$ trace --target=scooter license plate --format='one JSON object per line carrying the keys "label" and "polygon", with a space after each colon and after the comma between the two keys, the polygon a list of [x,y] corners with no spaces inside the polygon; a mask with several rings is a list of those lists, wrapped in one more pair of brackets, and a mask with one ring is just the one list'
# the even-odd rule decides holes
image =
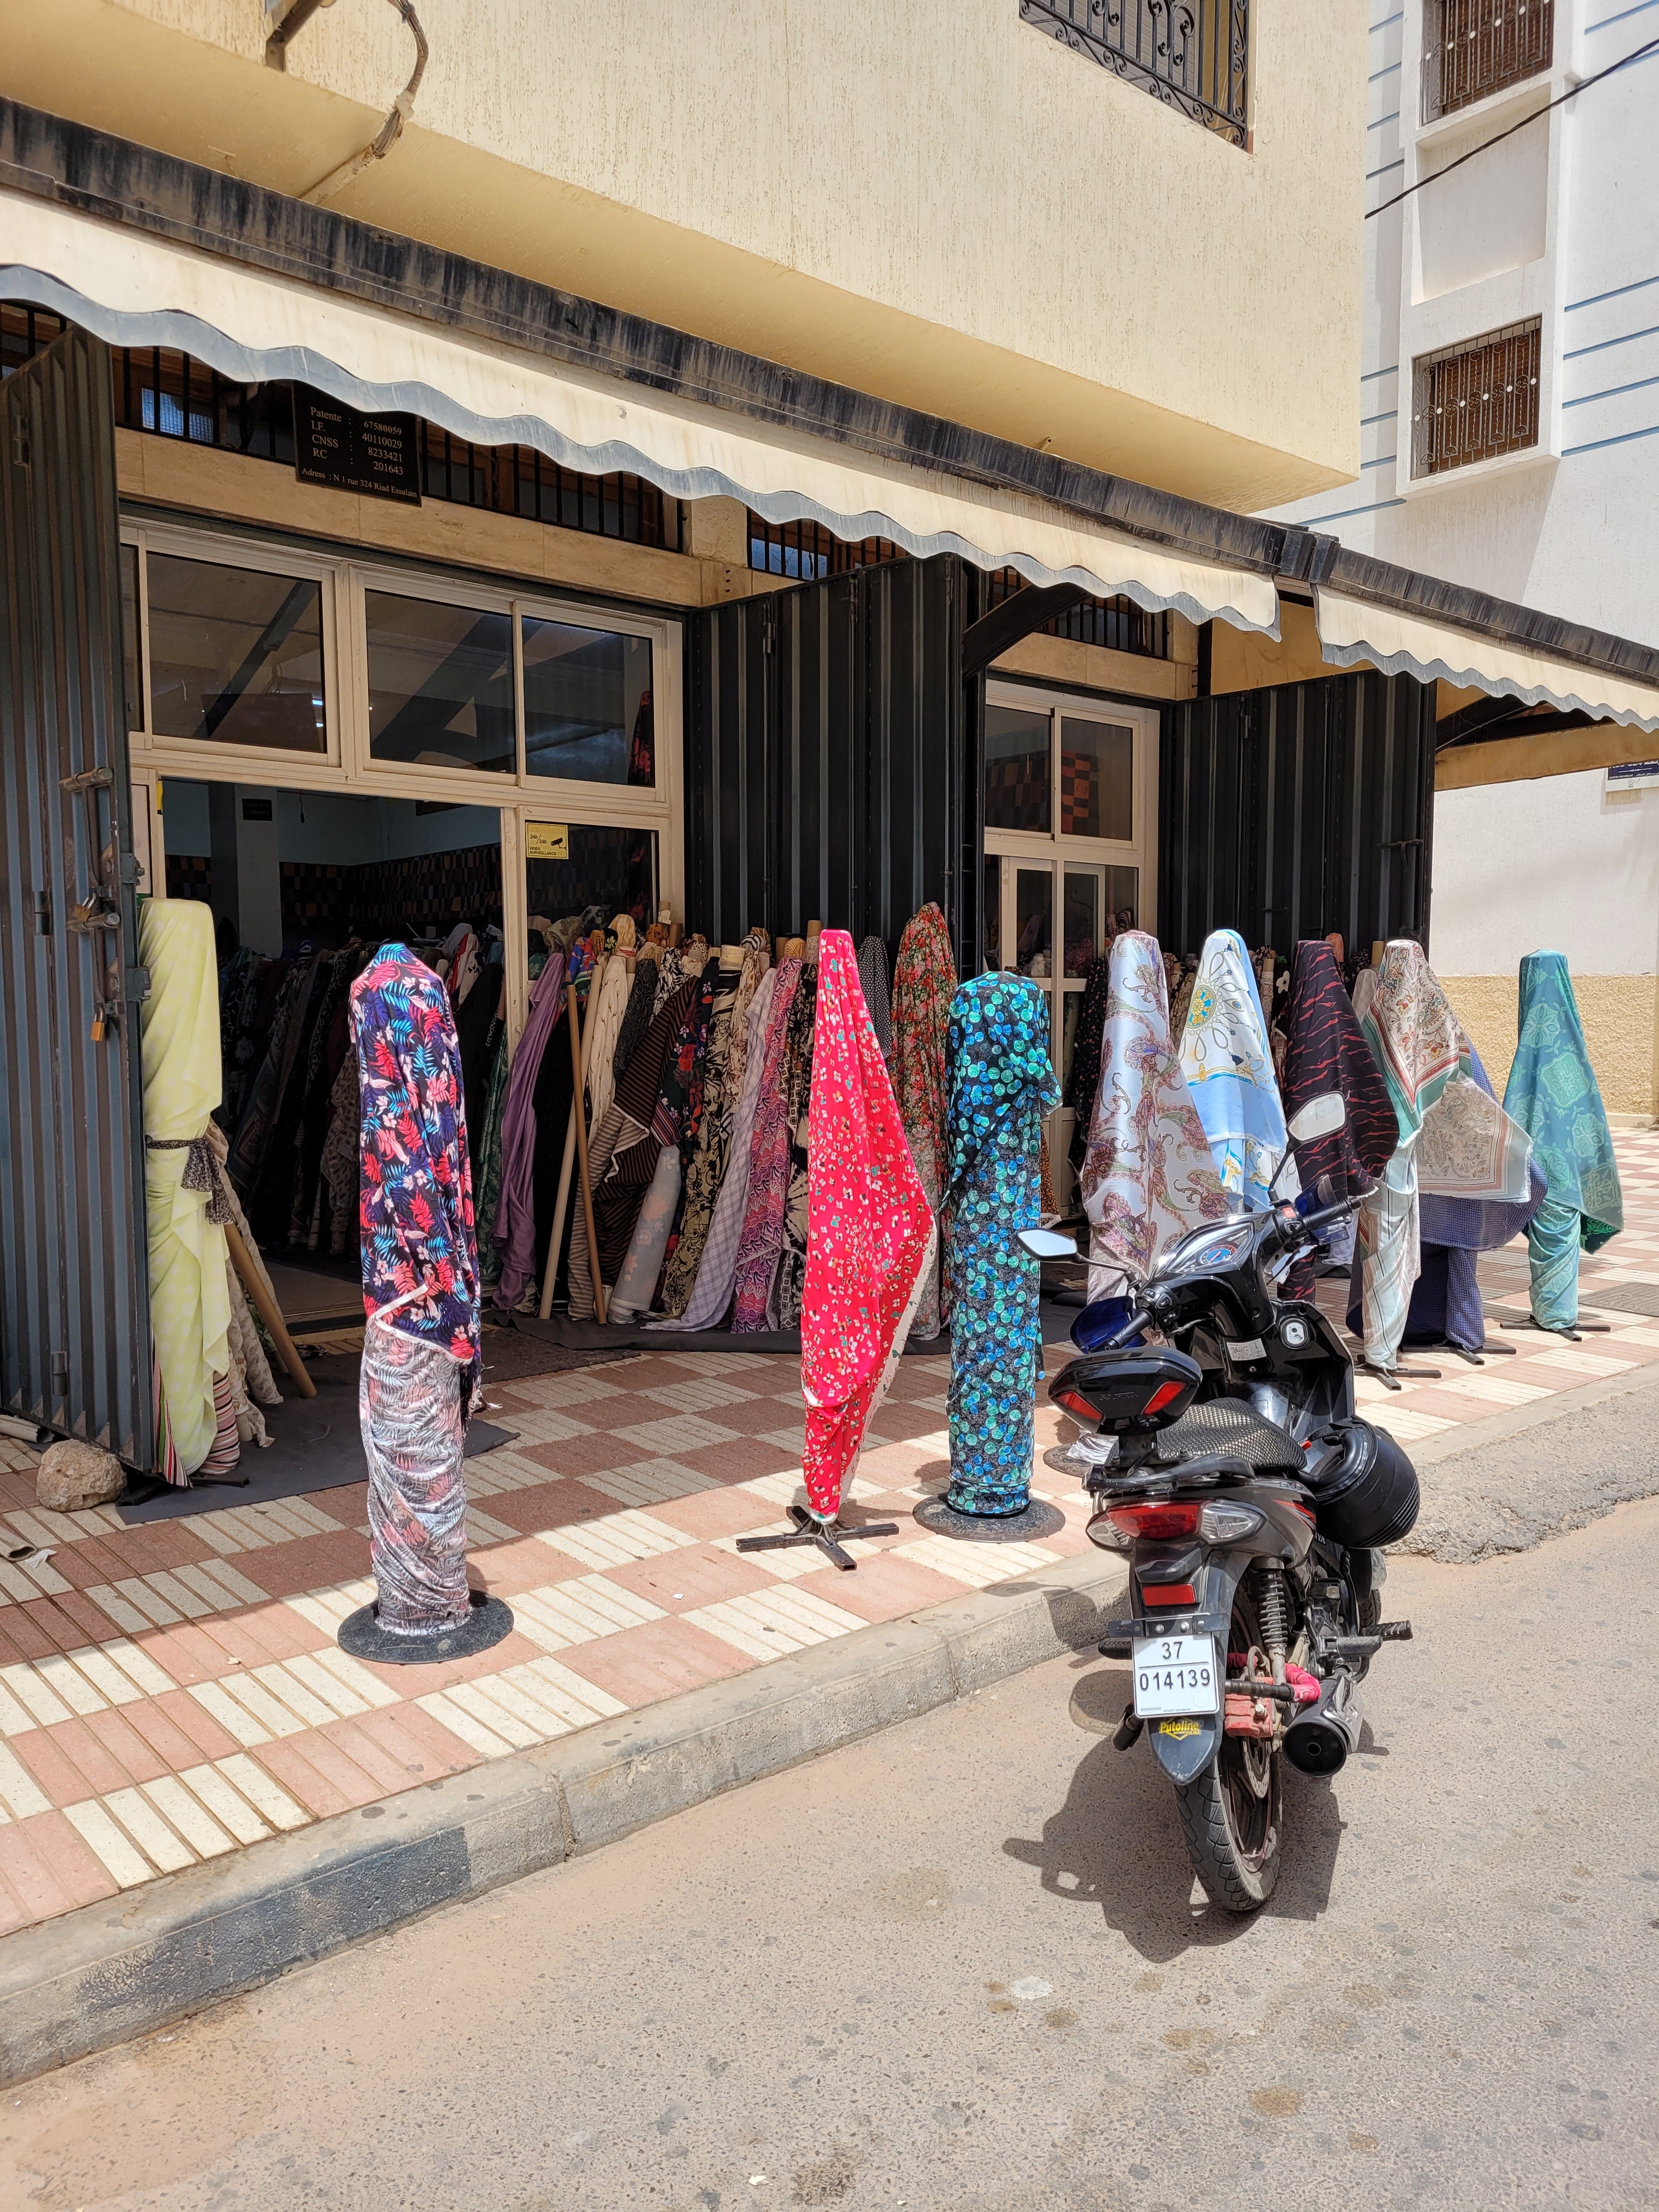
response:
{"label": "scooter license plate", "polygon": [[1191,1634],[1133,1639],[1132,1656],[1133,1676],[1134,1710],[1138,1717],[1151,1718],[1216,1713],[1220,1707],[1220,1685],[1214,1638]]}

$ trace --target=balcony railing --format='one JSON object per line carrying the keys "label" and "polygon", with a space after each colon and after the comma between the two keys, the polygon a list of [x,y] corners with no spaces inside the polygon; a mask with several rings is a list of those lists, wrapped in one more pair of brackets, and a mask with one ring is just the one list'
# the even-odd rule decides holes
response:
{"label": "balcony railing", "polygon": [[1413,363],[1412,475],[1415,478],[1435,475],[1537,446],[1540,423],[1540,319],[1534,319],[1419,358]]}
{"label": "balcony railing", "polygon": [[1249,127],[1248,86],[1249,0],[1019,0],[1021,19],[1242,148],[1247,143]]}
{"label": "balcony railing", "polygon": [[1554,0],[1424,0],[1423,120],[1430,122],[1552,68],[1553,48]]}

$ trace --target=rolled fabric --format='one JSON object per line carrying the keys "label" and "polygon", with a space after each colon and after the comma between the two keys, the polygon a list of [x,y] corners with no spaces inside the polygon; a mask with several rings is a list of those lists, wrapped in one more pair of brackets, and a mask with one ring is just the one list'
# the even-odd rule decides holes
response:
{"label": "rolled fabric", "polygon": [[1579,1316],[1578,1275],[1582,1242],[1582,1216],[1577,1206],[1545,1198],[1528,1230],[1531,1311],[1535,1321],[1545,1328],[1562,1333],[1573,1328]]}
{"label": "rolled fabric", "polygon": [[952,1359],[947,1407],[951,1452],[950,1505],[965,1513],[996,1517],[1022,1511],[1029,1503],[1036,1389],[1042,1370],[1039,1261],[1018,1243],[1018,1231],[1040,1225],[1042,1122],[1060,1096],[1050,1055],[1047,994],[1012,970],[982,975],[961,986],[953,998],[948,1031],[948,1235],[945,1267],[952,1289]]}
{"label": "rolled fabric", "polygon": [[1420,1261],[1417,1148],[1426,1115],[1462,1067],[1465,1047],[1455,1018],[1420,946],[1408,939],[1386,945],[1372,999],[1361,1023],[1362,1032],[1388,1086],[1396,1118],[1397,1145],[1375,1188],[1359,1207],[1355,1265],[1361,1273],[1363,1321],[1367,1362],[1385,1371],[1395,1365]]}
{"label": "rolled fabric", "polygon": [[1110,955],[1102,953],[1091,962],[1085,983],[1073,1042],[1071,1066],[1066,1080],[1066,1102],[1075,1109],[1068,1156],[1073,1172],[1080,1172],[1086,1152],[1093,1103],[1098,1092],[1105,1016],[1109,996]]}
{"label": "rolled fabric", "polygon": [[[655,1006],[659,972],[656,946],[648,944],[636,957],[632,983],[615,1043],[612,1063],[611,1095],[650,1025]],[[601,1117],[595,1116],[596,1126]]]}
{"label": "rolled fabric", "polygon": [[745,1209],[734,1273],[732,1329],[738,1333],[752,1333],[767,1328],[769,1303],[782,1243],[789,1176],[789,1128],[783,1074],[793,1011],[802,975],[802,961],[792,956],[780,962],[772,1006],[755,1117]]}
{"label": "rolled fabric", "polygon": [[384,944],[350,990],[351,1030],[360,1074],[362,1129],[360,1220],[363,1294],[367,1316],[386,1313],[385,1326],[444,1353],[456,1368],[462,1419],[470,1413],[480,1392],[480,1291],[460,1061],[447,995],[441,981],[400,942]]}
{"label": "rolled fabric", "polygon": [[[951,1006],[957,979],[948,927],[938,903],[930,902],[908,923],[902,936],[893,977],[893,1073],[896,1095],[903,1127],[928,1202],[938,1211],[944,1181],[946,1135],[945,1045]],[[914,1322],[915,1333],[924,1339],[935,1336],[949,1308],[939,1279],[925,1281]]]}
{"label": "rolled fabric", "polygon": [[510,1310],[523,1297],[537,1270],[534,1169],[538,1127],[533,1098],[545,1051],[565,1005],[566,964],[562,955],[551,953],[532,989],[529,1017],[508,1068],[501,1122],[499,1194],[491,1232],[501,1261],[493,1297],[497,1307]]}
{"label": "rolled fabric", "polygon": [[890,1068],[893,1048],[891,1008],[887,951],[883,939],[871,933],[863,939],[858,947],[857,963],[863,999],[883,1057]]}
{"label": "rolled fabric", "polygon": [[[604,1134],[608,1159],[592,1192],[598,1263],[603,1282],[615,1284],[625,1263],[647,1194],[655,1176],[663,1145],[652,1123],[659,1105],[665,1065],[675,1049],[699,990],[696,980],[686,979],[664,1002],[617,1088]],[[576,1319],[595,1311],[583,1221],[579,1209],[572,1230],[569,1261],[570,1313]]]}
{"label": "rolled fabric", "polygon": [[1517,1047],[1504,1093],[1504,1109],[1527,1131],[1548,1189],[1549,1219],[1541,1206],[1528,1233],[1533,1263],[1533,1312],[1541,1326],[1562,1330],[1577,1318],[1577,1261],[1573,1263],[1571,1291],[1567,1290],[1563,1245],[1567,1231],[1556,1208],[1568,1208],[1576,1215],[1577,1249],[1592,1253],[1602,1248],[1623,1226],[1622,1193],[1610,1129],[1587,1048],[1565,957],[1555,951],[1539,951],[1523,958],[1520,971]]}
{"label": "rolled fabric", "polygon": [[779,971],[770,969],[761,977],[744,1025],[746,1041],[742,1090],[734,1115],[730,1143],[730,1159],[719,1194],[691,1297],[682,1316],[651,1324],[665,1331],[708,1328],[719,1325],[732,1302],[738,1249],[749,1191],[755,1122],[765,1057],[765,1042]]}
{"label": "rolled fabric", "polygon": [[[1213,931],[1203,946],[1179,1047],[1181,1066],[1200,1115],[1224,1192],[1249,1210],[1263,1210],[1270,1204],[1269,1188],[1287,1145],[1285,1123],[1257,980],[1242,937],[1234,930]],[[1302,1188],[1292,1161],[1280,1177],[1278,1195],[1293,1199]]]}
{"label": "rolled fabric", "polygon": [[360,1420],[368,1473],[368,1517],[377,1594],[375,1622],[385,1632],[414,1638],[440,1636],[467,1620],[471,1603],[465,1570],[465,1495],[462,1412],[455,1360],[441,1348],[404,1334],[392,1319],[375,1318],[366,1327],[360,1371]]}
{"label": "rolled fabric", "polygon": [[151,1331],[161,1383],[163,1419],[158,1439],[158,1461],[167,1480],[184,1487],[209,1457],[220,1425],[214,1379],[229,1373],[231,1308],[227,1278],[226,1207],[218,1190],[220,1154],[208,1145],[207,1126],[222,1095],[222,1055],[214,918],[208,905],[191,900],[149,900],[140,908],[138,957],[150,974],[150,991],[140,1011],[146,1208]]}
{"label": "rolled fabric", "polygon": [[614,1094],[616,1052],[622,1024],[631,998],[634,981],[633,949],[635,928],[631,915],[615,915],[611,927],[614,945],[585,1018],[582,1036],[582,1055],[590,1127],[597,1128]]}
{"label": "rolled fabric", "polygon": [[1085,1211],[1091,1224],[1090,1292],[1095,1297],[1121,1293],[1129,1273],[1143,1279],[1164,1250],[1203,1221],[1226,1218],[1230,1207],[1170,1036],[1165,973],[1155,939],[1133,929],[1115,939],[1110,957],[1110,990],[1103,1036],[1103,1064],[1081,1180]]}
{"label": "rolled fabric", "polygon": [[806,1413],[803,1472],[811,1510],[823,1522],[836,1520],[870,1422],[886,1395],[933,1251],[935,1226],[907,1143],[878,1040],[864,1000],[852,939],[844,931],[825,930],[818,939],[808,1174],[809,1231],[801,1309],[801,1379]]}
{"label": "rolled fabric", "polygon": [[782,1241],[768,1309],[768,1326],[774,1329],[789,1330],[799,1327],[804,1289],[808,1237],[812,1056],[816,1040],[817,953],[815,950],[804,969],[792,1013],[784,1071],[787,1120],[788,1127],[788,1178],[785,1198]]}
{"label": "rolled fabric", "polygon": [[[663,1273],[662,1305],[668,1316],[682,1315],[690,1303],[704,1253],[721,1183],[727,1171],[737,1096],[731,1077],[735,1044],[745,1037],[747,1010],[766,955],[765,933],[756,932],[744,940],[737,968],[720,969],[715,986],[706,1048],[701,1115],[685,1179],[679,1230]],[[740,1084],[744,1053],[736,1054]]]}
{"label": "rolled fabric", "polygon": [[[1294,950],[1285,1024],[1286,1041],[1281,1098],[1288,1121],[1316,1097],[1338,1092],[1345,1101],[1347,1114],[1342,1128],[1295,1144],[1297,1167],[1302,1190],[1327,1189],[1332,1202],[1360,1194],[1381,1174],[1398,1144],[1398,1121],[1385,1079],[1365,1040],[1328,939],[1299,941]],[[1315,1263],[1310,1255],[1298,1260],[1286,1276],[1285,1291],[1292,1297],[1311,1297],[1315,1280]],[[1340,1240],[1345,1265],[1352,1248],[1352,1216]]]}

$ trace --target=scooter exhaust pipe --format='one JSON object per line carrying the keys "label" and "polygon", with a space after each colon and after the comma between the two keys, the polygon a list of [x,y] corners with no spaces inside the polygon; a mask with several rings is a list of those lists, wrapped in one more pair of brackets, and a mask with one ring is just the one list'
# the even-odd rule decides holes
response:
{"label": "scooter exhaust pipe", "polygon": [[1336,1774],[1358,1747],[1363,1716],[1358,1685],[1351,1674],[1340,1671],[1326,1681],[1317,1705],[1304,1710],[1288,1727],[1284,1741],[1285,1754],[1298,1771],[1319,1778]]}

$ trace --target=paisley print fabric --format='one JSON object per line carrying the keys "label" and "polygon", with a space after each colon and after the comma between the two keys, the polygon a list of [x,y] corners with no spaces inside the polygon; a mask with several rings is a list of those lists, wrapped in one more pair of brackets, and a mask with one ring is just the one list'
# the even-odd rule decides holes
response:
{"label": "paisley print fabric", "polygon": [[[893,1070],[895,1090],[902,1124],[929,1203],[938,1208],[943,1184],[946,1108],[945,1043],[951,1000],[957,982],[948,928],[939,906],[931,901],[905,926],[893,975]],[[938,1279],[925,1281],[915,1320],[915,1333],[925,1339],[936,1335],[949,1308]]]}
{"label": "paisley print fabric", "polygon": [[359,1071],[362,1128],[360,1216],[364,1301],[370,1319],[385,1306],[398,1308],[390,1325],[401,1334],[441,1351],[465,1369],[461,1403],[470,1412],[479,1380],[479,1282],[459,1057],[447,994],[441,981],[401,943],[385,944],[350,990],[350,1022]]}
{"label": "paisley print fabric", "polygon": [[1126,1286],[1126,1270],[1143,1278],[1166,1247],[1204,1221],[1224,1218],[1231,1210],[1171,1040],[1164,966],[1155,940],[1141,931],[1127,931],[1115,939],[1110,957],[1110,988],[1103,1031],[1102,1073],[1081,1179],[1085,1211],[1091,1226],[1090,1291],[1094,1297],[1120,1293]]}
{"label": "paisley print fabric", "polygon": [[1360,1026],[1386,1083],[1395,1113],[1398,1139],[1395,1152],[1358,1212],[1355,1264],[1360,1273],[1366,1360],[1384,1371],[1395,1366],[1420,1262],[1417,1149],[1426,1115],[1462,1067],[1464,1046],[1452,1011],[1419,945],[1403,939],[1388,943],[1377,972],[1376,987]]}
{"label": "paisley print fabric", "polygon": [[788,957],[779,963],[756,1109],[747,1196],[734,1277],[733,1332],[750,1333],[767,1329],[769,1302],[782,1243],[789,1169],[789,1127],[783,1078],[793,1008],[800,986],[803,963]]}
{"label": "paisley print fabric", "polygon": [[679,1236],[664,1271],[662,1304],[669,1316],[680,1316],[689,1304],[708,1240],[718,1195],[727,1170],[735,1109],[746,1059],[746,1013],[768,955],[765,933],[755,932],[743,943],[737,968],[721,969],[716,982],[707,1048],[702,1120],[695,1152],[687,1168]]}
{"label": "paisley print fabric", "polygon": [[1484,1066],[1466,1032],[1458,1031],[1468,1070],[1455,1076],[1425,1116],[1418,1146],[1420,1231],[1423,1242],[1473,1250],[1498,1249],[1522,1232],[1535,1212],[1545,1188],[1526,1131],[1499,1106]]}
{"label": "paisley print fabric", "polygon": [[865,1002],[851,937],[829,929],[820,936],[814,1014],[808,1178],[809,1225],[801,1312],[801,1376],[806,1413],[804,1474],[811,1509],[823,1521],[834,1521],[871,1419],[886,1393],[934,1247],[934,1223],[908,1150],[878,1037]]}
{"label": "paisley print fabric", "polygon": [[[1223,1189],[1248,1209],[1262,1210],[1269,1204],[1269,1187],[1286,1145],[1285,1125],[1257,981],[1242,937],[1234,930],[1212,932],[1203,946],[1180,1044],[1180,1061],[1210,1146]],[[1280,1180],[1279,1195],[1292,1199],[1301,1189],[1293,1162]]]}
{"label": "paisley print fabric", "polygon": [[948,1222],[945,1268],[952,1295],[952,1364],[947,1407],[952,1472],[947,1501],[961,1512],[998,1516],[1022,1511],[1029,1502],[1036,1389],[1042,1370],[1038,1261],[1018,1243],[1016,1231],[1040,1224],[1042,1121],[1060,1099],[1050,1058],[1047,994],[1010,971],[982,975],[962,986],[952,1000],[947,1038]]}

